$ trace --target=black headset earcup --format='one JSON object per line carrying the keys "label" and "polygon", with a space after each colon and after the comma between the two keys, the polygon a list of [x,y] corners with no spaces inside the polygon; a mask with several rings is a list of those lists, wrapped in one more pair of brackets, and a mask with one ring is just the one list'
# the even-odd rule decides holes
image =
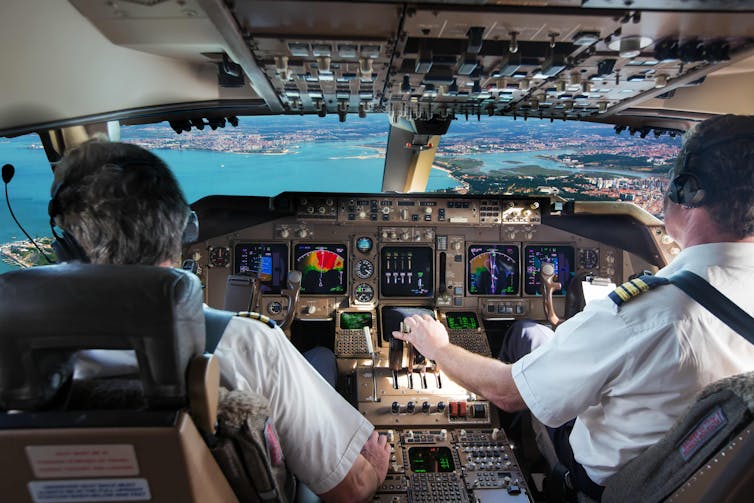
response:
{"label": "black headset earcup", "polygon": [[668,190],[668,198],[675,203],[691,208],[700,206],[705,199],[706,193],[696,176],[692,174],[682,174],[671,180]]}
{"label": "black headset earcup", "polygon": [[56,256],[58,263],[64,262],[77,261],[87,263],[90,261],[86,253],[75,238],[64,231],[60,233],[54,232],[56,238],[52,243],[52,248]]}

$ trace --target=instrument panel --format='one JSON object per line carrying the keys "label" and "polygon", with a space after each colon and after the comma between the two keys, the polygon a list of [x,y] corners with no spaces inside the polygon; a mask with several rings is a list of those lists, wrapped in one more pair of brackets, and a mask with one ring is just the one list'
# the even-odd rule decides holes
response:
{"label": "instrument panel", "polygon": [[[222,309],[227,276],[256,274],[261,284],[260,312],[280,321],[286,307],[281,295],[288,270],[302,272],[301,302],[297,320],[333,318],[337,307],[352,306],[370,309],[387,302],[415,302],[443,309],[469,309],[485,319],[530,317],[543,320],[538,273],[542,261],[554,262],[562,289],[556,293],[556,308],[561,307],[571,279],[582,271],[620,283],[625,275],[623,250],[542,222],[566,217],[554,217],[550,201],[542,198],[499,199],[430,195],[339,195],[295,194],[290,197],[288,216],[268,220],[191,246],[188,255],[196,259],[205,287],[207,303]],[[650,266],[632,256],[630,270]]]}

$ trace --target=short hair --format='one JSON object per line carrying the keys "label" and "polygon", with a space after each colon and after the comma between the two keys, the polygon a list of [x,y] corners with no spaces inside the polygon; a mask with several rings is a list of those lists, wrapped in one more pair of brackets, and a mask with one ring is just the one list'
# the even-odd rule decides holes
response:
{"label": "short hair", "polygon": [[739,239],[754,235],[754,116],[723,115],[709,119],[701,123],[686,133],[684,142],[671,174],[671,180],[681,174],[690,174],[695,176],[705,191],[705,197],[701,205],[705,207],[721,230],[731,233]]}
{"label": "short hair", "polygon": [[52,201],[57,209],[56,224],[78,241],[92,263],[159,265],[166,261],[174,262],[180,258],[182,235],[190,209],[176,179],[165,163],[154,154],[136,145],[95,139],[84,143],[68,152],[56,166],[54,182],[51,189]]}

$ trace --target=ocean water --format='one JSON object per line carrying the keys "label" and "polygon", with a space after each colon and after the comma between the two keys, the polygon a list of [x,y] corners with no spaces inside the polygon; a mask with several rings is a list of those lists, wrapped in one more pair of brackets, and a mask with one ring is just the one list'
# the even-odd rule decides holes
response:
{"label": "ocean water", "polygon": [[[272,196],[285,191],[380,192],[385,158],[376,149],[363,147],[361,139],[338,140],[299,144],[286,155],[238,154],[209,151],[157,149],[152,150],[169,165],[176,175],[188,200],[193,201],[211,194]],[[12,163],[16,169],[15,177],[8,186],[8,192],[14,213],[29,234],[35,237],[50,236],[50,231],[47,210],[50,186],[53,178],[51,169],[37,136],[30,135],[12,139],[0,138],[0,164]],[[4,200],[0,204],[0,244],[24,239],[23,234],[12,220]],[[432,169],[427,189],[431,191],[458,186],[458,182],[443,171]],[[0,273],[10,270],[14,267],[0,262]]]}

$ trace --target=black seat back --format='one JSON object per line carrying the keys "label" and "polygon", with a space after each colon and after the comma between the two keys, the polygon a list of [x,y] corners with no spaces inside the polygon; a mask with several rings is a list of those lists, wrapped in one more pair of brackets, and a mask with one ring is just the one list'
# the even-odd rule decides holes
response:
{"label": "black seat back", "polygon": [[[203,355],[205,335],[201,285],[195,276],[183,271],[160,267],[75,264],[62,264],[0,274],[0,396],[0,493],[3,500],[18,502],[75,500],[84,493],[87,501],[102,500],[200,503],[208,501],[237,502],[235,495],[202,438],[215,429],[220,368],[210,355]],[[81,349],[134,350],[139,370],[126,378],[72,382],[73,353]]]}
{"label": "black seat back", "polygon": [[61,264],[16,271],[0,275],[0,350],[0,410],[32,410],[44,407],[72,377],[72,352],[83,349],[133,349],[136,353],[145,399],[150,408],[180,407],[186,403],[186,369],[191,358],[204,350],[204,326],[201,285],[195,276],[177,269],[131,265]]}

